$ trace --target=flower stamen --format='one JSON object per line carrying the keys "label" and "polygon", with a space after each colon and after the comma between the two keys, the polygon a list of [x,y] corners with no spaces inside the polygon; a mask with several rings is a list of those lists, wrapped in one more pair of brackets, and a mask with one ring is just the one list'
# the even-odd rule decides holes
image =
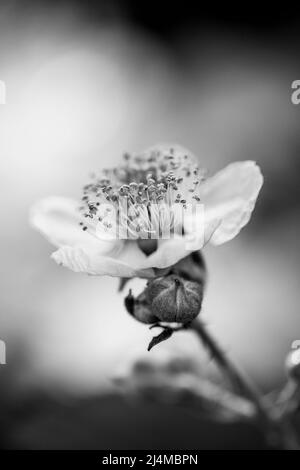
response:
{"label": "flower stamen", "polygon": [[[124,163],[117,167],[105,170],[98,176],[93,174],[93,181],[83,187],[81,214],[93,225],[100,223],[103,231],[118,230],[118,238],[141,239],[146,238],[159,238],[166,228],[173,233],[180,223],[177,209],[175,215],[172,208],[174,204],[180,205],[182,210],[186,210],[187,204],[195,204],[201,201],[199,189],[201,183],[205,178],[205,172],[197,166],[191,157],[173,148],[164,150],[154,149],[134,156],[128,153],[123,154]],[[82,229],[87,230],[91,225],[81,223]],[[163,225],[161,226],[161,211],[163,215]]]}

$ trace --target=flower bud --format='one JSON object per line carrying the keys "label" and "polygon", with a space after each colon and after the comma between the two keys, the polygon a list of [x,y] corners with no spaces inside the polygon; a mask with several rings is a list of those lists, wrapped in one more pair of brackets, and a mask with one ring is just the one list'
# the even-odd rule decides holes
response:
{"label": "flower bud", "polygon": [[162,322],[170,322],[187,323],[191,321],[199,314],[201,307],[203,295],[203,287],[201,284],[187,280],[175,274],[172,274],[167,276],[157,278],[149,282],[147,289],[146,295],[150,304],[151,304],[152,314]]}
{"label": "flower bud", "polygon": [[180,260],[174,265],[168,268],[160,269],[156,268],[155,271],[157,276],[164,276],[172,274],[175,274],[185,279],[203,284],[205,286],[207,278],[207,274],[206,265],[201,251],[195,251]]}
{"label": "flower bud", "polygon": [[207,277],[206,265],[202,253],[199,251],[195,251],[186,257],[182,259],[173,266],[170,274],[177,274],[182,277],[188,280],[196,282],[205,285]]}
{"label": "flower bud", "polygon": [[145,293],[143,291],[136,299],[132,294],[130,289],[129,293],[125,299],[125,306],[129,314],[133,316],[137,320],[143,323],[152,324],[159,320],[154,316],[152,312],[151,307],[145,297]]}
{"label": "flower bud", "polygon": [[300,383],[300,348],[297,348],[289,353],[287,357],[286,364],[286,366],[289,376],[296,381]]}

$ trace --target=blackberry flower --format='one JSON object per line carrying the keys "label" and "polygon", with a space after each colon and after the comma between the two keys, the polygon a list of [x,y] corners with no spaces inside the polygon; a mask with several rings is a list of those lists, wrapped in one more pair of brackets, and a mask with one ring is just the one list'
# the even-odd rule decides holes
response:
{"label": "blackberry flower", "polygon": [[81,201],[58,197],[49,197],[35,204],[31,211],[30,218],[31,224],[58,248],[51,256],[57,263],[77,272],[83,272],[95,275],[108,275],[126,278],[137,277],[151,278],[156,276],[158,269],[168,268],[209,242],[216,245],[224,243],[235,237],[250,218],[264,179],[259,168],[253,161],[236,162],[229,165],[215,176],[207,177],[204,169],[199,167],[195,158],[185,149],[176,145],[158,145],[139,154],[133,155],[125,154],[123,160],[118,167],[103,170],[84,186]]}

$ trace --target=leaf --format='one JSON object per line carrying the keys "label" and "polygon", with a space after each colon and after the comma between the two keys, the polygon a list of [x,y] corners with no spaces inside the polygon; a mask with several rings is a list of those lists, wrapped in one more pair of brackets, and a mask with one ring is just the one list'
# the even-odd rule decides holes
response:
{"label": "leaf", "polygon": [[148,352],[149,351],[155,346],[164,341],[168,339],[172,336],[173,332],[174,331],[170,328],[165,328],[160,334],[152,338],[152,339],[149,344],[148,348]]}

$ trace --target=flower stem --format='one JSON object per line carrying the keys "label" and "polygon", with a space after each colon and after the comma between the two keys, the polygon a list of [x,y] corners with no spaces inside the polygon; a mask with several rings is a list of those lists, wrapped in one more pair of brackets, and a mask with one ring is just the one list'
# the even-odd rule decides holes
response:
{"label": "flower stem", "polygon": [[274,446],[289,449],[295,449],[296,445],[296,440],[292,428],[287,429],[285,422],[283,426],[273,414],[270,406],[267,406],[264,400],[251,382],[227,356],[209,332],[204,324],[201,320],[197,319],[190,324],[189,328],[195,332],[203,344],[215,360],[230,382],[235,390],[253,403],[256,409],[258,422],[261,426],[269,443]]}

